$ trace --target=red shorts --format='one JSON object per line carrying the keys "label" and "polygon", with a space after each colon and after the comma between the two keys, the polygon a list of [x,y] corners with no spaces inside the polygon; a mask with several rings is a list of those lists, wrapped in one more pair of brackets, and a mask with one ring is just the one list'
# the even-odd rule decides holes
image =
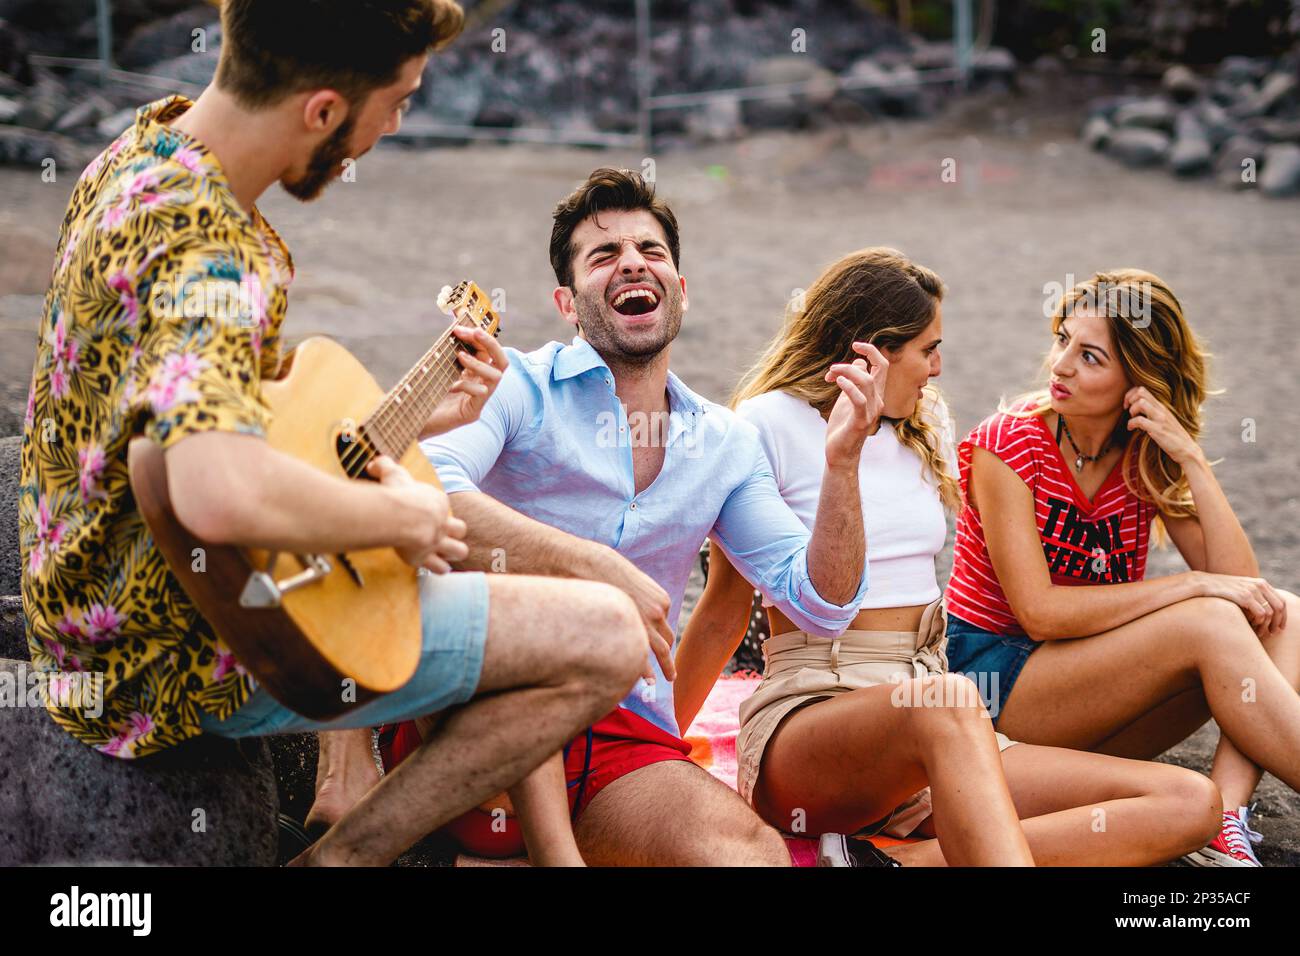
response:
{"label": "red shorts", "polygon": [[[578,735],[565,748],[565,773],[572,819],[576,819],[602,789],[623,776],[646,765],[669,760],[690,760],[691,746],[680,738],[661,729],[628,710],[618,708],[594,724],[589,731]],[[454,836],[466,851],[482,856],[506,857],[524,853],[523,839],[516,817],[507,817],[504,831],[488,809],[476,808],[446,826],[444,830]],[[380,750],[386,773],[423,743],[414,721],[380,727]]]}

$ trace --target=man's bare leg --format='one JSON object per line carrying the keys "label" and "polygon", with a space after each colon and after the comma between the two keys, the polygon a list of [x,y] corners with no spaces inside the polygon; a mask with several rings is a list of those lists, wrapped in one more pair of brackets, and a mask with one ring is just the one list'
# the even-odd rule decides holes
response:
{"label": "man's bare leg", "polygon": [[319,751],[315,785],[315,798],[304,824],[309,833],[322,832],[339,821],[380,779],[380,773],[372,752],[372,732],[370,728],[359,728],[354,730],[333,731],[318,734]]}
{"label": "man's bare leg", "polygon": [[630,688],[644,667],[647,648],[644,627],[634,603],[618,589],[597,582],[503,575],[489,577],[489,621],[482,675],[475,699],[447,713],[419,749],[369,791],[315,844],[295,862],[307,865],[386,865],[426,834],[519,781],[585,727],[610,710]]}
{"label": "man's bare leg", "polygon": [[788,866],[792,863],[784,839],[776,830],[764,823],[740,796],[691,761],[669,760],[639,768],[603,788],[579,816],[574,832],[584,859],[592,866]]}

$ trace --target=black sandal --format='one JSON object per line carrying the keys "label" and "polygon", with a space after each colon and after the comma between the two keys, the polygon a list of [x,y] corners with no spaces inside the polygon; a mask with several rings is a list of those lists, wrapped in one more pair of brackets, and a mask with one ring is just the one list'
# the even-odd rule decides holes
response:
{"label": "black sandal", "polygon": [[278,866],[284,866],[310,848],[317,840],[299,822],[281,811],[277,816],[278,842]]}

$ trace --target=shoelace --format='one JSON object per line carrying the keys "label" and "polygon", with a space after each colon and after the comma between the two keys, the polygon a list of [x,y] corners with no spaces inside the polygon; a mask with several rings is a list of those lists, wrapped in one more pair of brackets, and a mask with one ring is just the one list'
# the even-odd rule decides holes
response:
{"label": "shoelace", "polygon": [[1243,806],[1234,814],[1225,812],[1224,819],[1223,834],[1225,845],[1233,852],[1244,855],[1257,862],[1250,844],[1258,844],[1262,842],[1264,836],[1247,825],[1249,809]]}

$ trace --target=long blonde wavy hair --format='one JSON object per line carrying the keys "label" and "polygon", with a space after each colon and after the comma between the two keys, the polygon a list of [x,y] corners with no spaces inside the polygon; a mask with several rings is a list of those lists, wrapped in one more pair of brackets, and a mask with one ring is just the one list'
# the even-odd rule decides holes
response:
{"label": "long blonde wavy hair", "polygon": [[[1079,310],[1107,317],[1118,361],[1132,385],[1145,387],[1156,400],[1168,408],[1193,440],[1198,440],[1202,429],[1202,406],[1209,393],[1207,368],[1210,355],[1187,323],[1180,303],[1168,285],[1154,274],[1136,269],[1121,269],[1097,273],[1064,292],[1052,315],[1052,335],[1058,334],[1063,321]],[[1128,491],[1156,505],[1161,516],[1182,518],[1196,515],[1191,490],[1180,466],[1144,431],[1127,429],[1128,413],[1122,412],[1112,439],[1125,447],[1121,470]],[[1025,393],[1010,402],[1000,402],[1000,410],[1023,417],[1040,416],[1050,410],[1050,393],[1044,389]],[[1157,522],[1156,540],[1164,541],[1163,524]],[[1010,409],[1024,403],[1017,412]]]}
{"label": "long blonde wavy hair", "polygon": [[[826,419],[841,392],[836,383],[823,380],[829,364],[859,357],[852,349],[853,341],[867,341],[883,349],[897,349],[921,333],[932,322],[946,288],[935,272],[916,264],[893,248],[871,247],[851,252],[824,270],[807,290],[787,304],[784,324],[757,362],[744,375],[730,402],[732,409],[747,398],[780,390],[808,402]],[[892,421],[899,441],[919,454],[946,507],[956,511],[961,503],[959,481],[947,469],[937,423],[924,413],[927,402],[922,399],[908,418]],[[934,384],[924,386],[925,398],[936,407],[942,401]]]}

